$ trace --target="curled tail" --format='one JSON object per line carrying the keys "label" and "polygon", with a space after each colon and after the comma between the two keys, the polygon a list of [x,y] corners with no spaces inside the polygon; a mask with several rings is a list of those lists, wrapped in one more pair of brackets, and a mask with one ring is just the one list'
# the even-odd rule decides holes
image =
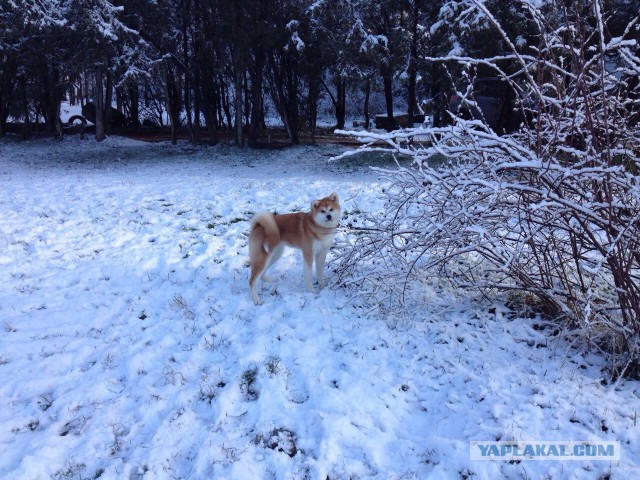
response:
{"label": "curled tail", "polygon": [[279,229],[272,213],[268,212],[263,212],[255,215],[251,222],[251,229],[249,243],[249,248],[251,253],[261,253],[266,255],[272,251],[280,241],[280,234]]}

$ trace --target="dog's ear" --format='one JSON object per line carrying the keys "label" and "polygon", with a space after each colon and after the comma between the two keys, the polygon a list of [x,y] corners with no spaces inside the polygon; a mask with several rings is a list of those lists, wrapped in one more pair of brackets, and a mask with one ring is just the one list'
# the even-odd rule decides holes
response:
{"label": "dog's ear", "polygon": [[311,203],[311,208],[312,212],[313,210],[318,208],[320,204],[319,200],[316,200]]}
{"label": "dog's ear", "polygon": [[330,200],[335,203],[339,203],[337,202],[339,201],[337,193],[333,192],[335,193],[331,193],[329,197]]}

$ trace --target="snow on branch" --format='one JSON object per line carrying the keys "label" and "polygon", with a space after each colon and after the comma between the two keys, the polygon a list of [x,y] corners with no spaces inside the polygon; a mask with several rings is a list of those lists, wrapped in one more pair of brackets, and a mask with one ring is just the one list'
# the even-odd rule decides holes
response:
{"label": "snow on branch", "polygon": [[[499,135],[480,119],[465,119],[451,113],[452,126],[408,129],[387,133],[337,131],[360,140],[362,146],[335,159],[347,162],[350,155],[378,151],[396,152],[410,158],[412,163],[378,171],[389,181],[384,191],[385,215],[372,214],[339,251],[338,282],[357,285],[367,294],[398,301],[422,282],[438,274],[460,288],[476,288],[486,293],[518,291],[533,297],[543,312],[563,324],[577,327],[583,338],[612,358],[612,375],[620,374],[630,362],[640,362],[640,81],[638,47],[633,37],[637,19],[630,20],[622,37],[608,38],[605,25],[607,14],[600,0],[589,11],[592,18],[581,18],[581,2],[569,2],[572,14],[555,15],[544,2],[523,2],[522,10],[540,30],[539,45],[526,54],[519,52],[485,2],[477,0],[450,2],[445,14],[462,10],[461,20],[468,23],[480,14],[505,41],[507,53],[483,59],[455,55],[428,60],[490,66],[518,93],[523,120],[518,131]],[[518,63],[518,68],[508,71],[502,67],[509,61]],[[561,43],[558,31],[571,32]],[[476,106],[469,86],[470,104]]]}

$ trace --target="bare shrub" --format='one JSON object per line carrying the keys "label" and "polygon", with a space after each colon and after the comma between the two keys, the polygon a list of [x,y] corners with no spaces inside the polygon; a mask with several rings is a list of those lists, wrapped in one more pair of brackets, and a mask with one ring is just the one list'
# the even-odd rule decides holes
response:
{"label": "bare shrub", "polygon": [[[463,70],[468,85],[459,92],[467,105],[474,105],[472,82],[478,68],[489,69],[511,85],[524,122],[518,131],[499,136],[481,119],[469,120],[454,116],[451,127],[426,128],[381,135],[359,134],[363,137],[386,142],[391,150],[413,157],[412,165],[385,172],[391,186],[384,191],[386,216],[368,219],[368,228],[358,231],[351,245],[343,249],[337,271],[340,283],[358,282],[363,290],[399,300],[407,285],[438,272],[459,287],[479,288],[487,292],[514,290],[537,296],[549,315],[576,328],[589,343],[611,357],[614,377],[640,360],[640,132],[638,121],[640,114],[639,18],[630,19],[618,36],[607,30],[603,1],[546,2],[538,9],[530,2],[522,2],[522,13],[536,31],[537,44],[519,48],[481,0],[450,2],[458,20],[470,26],[479,18],[491,25],[511,52],[500,57],[485,59],[454,56],[429,60],[454,63]],[[373,149],[371,142],[358,151]]]}

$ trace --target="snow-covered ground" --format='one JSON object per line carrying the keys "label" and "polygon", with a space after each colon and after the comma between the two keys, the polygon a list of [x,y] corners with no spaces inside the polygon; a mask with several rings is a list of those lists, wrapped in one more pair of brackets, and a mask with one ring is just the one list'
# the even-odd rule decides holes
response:
{"label": "snow-covered ground", "polygon": [[[326,163],[340,148],[306,146],[277,151],[241,151],[224,145],[213,148],[140,143],[112,137],[101,144],[69,136],[63,141],[0,141],[0,479],[355,479],[640,478],[639,383],[627,382],[606,386],[600,382],[602,361],[570,347],[543,320],[514,318],[505,307],[478,299],[452,296],[435,281],[413,309],[371,309],[340,288],[327,288],[316,295],[304,292],[300,254],[290,250],[275,268],[276,283],[264,285],[262,307],[253,306],[247,291],[247,228],[251,213],[265,209],[281,212],[306,208],[312,199],[338,191],[347,220],[354,221],[360,211],[381,211],[381,180],[361,162]],[[478,462],[469,460],[470,440],[613,440],[621,442],[621,462],[569,461]]]}

